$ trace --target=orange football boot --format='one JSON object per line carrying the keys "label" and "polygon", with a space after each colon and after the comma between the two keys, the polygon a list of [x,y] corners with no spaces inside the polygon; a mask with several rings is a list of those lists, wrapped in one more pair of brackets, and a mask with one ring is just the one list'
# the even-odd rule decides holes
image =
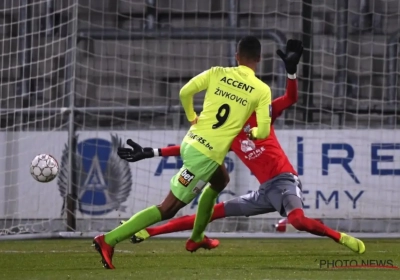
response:
{"label": "orange football boot", "polygon": [[211,239],[206,236],[204,236],[203,240],[199,242],[194,242],[193,240],[189,239],[187,240],[186,245],[186,250],[190,252],[194,252],[201,248],[203,248],[209,250],[216,248],[219,244],[219,240],[215,239]]}

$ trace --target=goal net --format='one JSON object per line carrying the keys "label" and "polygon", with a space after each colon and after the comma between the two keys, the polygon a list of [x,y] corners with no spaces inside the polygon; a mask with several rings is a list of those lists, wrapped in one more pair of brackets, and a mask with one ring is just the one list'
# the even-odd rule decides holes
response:
{"label": "goal net", "polygon": [[[193,76],[215,65],[234,66],[235,44],[241,36],[253,33],[262,41],[262,59],[255,75],[270,85],[275,98],[284,94],[286,79],[285,68],[274,52],[285,45],[287,38],[303,39],[305,50],[299,70],[299,101],[275,122],[278,139],[293,165],[298,171],[303,185],[305,213],[310,217],[319,219],[337,230],[382,236],[400,231],[400,179],[399,100],[397,91],[399,70],[397,65],[400,22],[400,5],[398,1],[288,0],[261,1],[191,0],[146,1],[142,0],[0,0],[1,40],[0,179],[0,238],[54,237],[65,231],[64,236],[88,236],[115,228],[120,221],[149,206],[160,203],[168,192],[170,179],[183,164],[179,157],[148,159],[130,164],[117,158],[116,149],[130,138],[144,147],[158,148],[173,144],[179,144],[189,127],[179,103],[179,89]],[[215,235],[229,233],[233,236],[265,236],[276,231],[275,225],[281,218],[276,212],[252,217],[237,217],[212,222],[207,229]],[[259,182],[231,151],[226,157],[225,163],[230,174],[229,186],[217,199],[221,202],[257,189]],[[34,156],[42,153],[51,154],[59,161],[60,172],[56,180],[45,184],[37,182],[29,175],[29,165]],[[196,213],[197,203],[197,199],[179,212],[178,216]],[[201,111],[204,92],[195,96],[195,107]]]}

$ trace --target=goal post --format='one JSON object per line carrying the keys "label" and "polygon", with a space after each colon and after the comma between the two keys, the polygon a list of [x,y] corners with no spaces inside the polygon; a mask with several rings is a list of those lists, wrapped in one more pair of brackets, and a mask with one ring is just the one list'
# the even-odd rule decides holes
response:
{"label": "goal post", "polygon": [[[245,35],[252,34],[261,39],[264,54],[256,75],[270,85],[275,98],[284,94],[286,79],[284,66],[275,53],[276,49],[284,47],[287,38],[304,39],[306,48],[302,63],[299,67],[299,102],[282,115],[275,125],[279,141],[300,176],[304,190],[304,205],[307,216],[321,219],[333,229],[376,237],[399,236],[400,209],[398,205],[400,194],[397,185],[400,181],[399,102],[397,90],[399,71],[397,62],[399,34],[395,24],[400,20],[399,4],[386,1],[384,7],[376,7],[373,1],[362,1],[370,5],[359,7],[349,0],[281,1],[176,0],[172,1],[110,0],[9,1],[0,4],[0,17],[4,27],[1,34],[0,167],[0,239],[92,237],[96,233],[110,230],[139,210],[162,201],[169,189],[169,181],[183,163],[179,157],[147,159],[136,163],[128,163],[119,159],[115,150],[130,138],[142,145],[156,148],[180,143],[188,127],[178,97],[179,88],[193,76],[214,65],[232,66],[235,42]],[[276,212],[248,218],[242,217],[214,221],[208,228],[213,236],[232,237],[293,237],[299,234],[275,234],[275,225],[281,218]],[[258,188],[259,183],[231,151],[226,157],[225,164],[230,174],[230,184],[218,199],[218,203]],[[61,168],[58,178],[47,184],[36,183],[29,174],[29,164],[35,155],[48,152],[58,160]],[[197,199],[179,212],[178,216],[193,214],[197,208]],[[195,96],[195,110],[201,111],[204,93]],[[188,236],[183,233],[169,236]]]}

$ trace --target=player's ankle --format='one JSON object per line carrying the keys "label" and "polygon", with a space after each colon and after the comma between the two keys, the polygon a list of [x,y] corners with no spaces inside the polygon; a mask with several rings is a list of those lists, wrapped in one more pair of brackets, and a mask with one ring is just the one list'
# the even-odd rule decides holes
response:
{"label": "player's ankle", "polygon": [[190,237],[190,241],[191,240],[196,243],[197,243],[201,242],[204,238],[204,234],[195,234],[197,235],[193,235]]}

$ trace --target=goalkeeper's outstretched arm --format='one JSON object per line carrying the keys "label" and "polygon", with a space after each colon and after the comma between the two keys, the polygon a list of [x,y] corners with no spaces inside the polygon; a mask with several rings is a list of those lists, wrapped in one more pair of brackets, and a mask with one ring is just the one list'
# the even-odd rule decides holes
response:
{"label": "goalkeeper's outstretched arm", "polygon": [[272,103],[272,123],[282,114],[284,110],[285,110],[297,102],[298,98],[298,91],[297,80],[294,76],[294,78],[288,77],[292,75],[288,74],[287,84],[286,87],[286,91],[284,95],[273,100]]}
{"label": "goalkeeper's outstretched arm", "polygon": [[179,156],[180,154],[180,146],[178,145],[174,146],[170,146],[162,148],[154,149],[154,156],[166,156],[164,157],[171,156]]}
{"label": "goalkeeper's outstretched arm", "polygon": [[143,147],[138,144],[131,139],[127,139],[127,144],[132,148],[119,147],[117,153],[120,158],[129,162],[136,162],[148,158],[158,157],[179,156],[180,154],[180,146],[178,145],[170,146],[161,148]]}
{"label": "goalkeeper's outstretched arm", "polygon": [[132,148],[120,147],[118,148],[117,153],[120,158],[129,162],[136,162],[148,158],[152,158],[156,156],[180,156],[180,146],[170,146],[163,148],[142,147],[142,146],[135,142],[131,139],[128,139],[126,144]]}
{"label": "goalkeeper's outstretched arm", "polygon": [[297,66],[301,58],[303,51],[303,46],[301,41],[292,39],[287,41],[285,53],[281,50],[277,50],[277,53],[284,62],[288,77],[287,81],[286,92],[284,96],[280,97],[273,101],[272,118],[274,119],[278,117],[283,111],[292,105],[297,102],[298,97],[296,73],[297,71]]}

